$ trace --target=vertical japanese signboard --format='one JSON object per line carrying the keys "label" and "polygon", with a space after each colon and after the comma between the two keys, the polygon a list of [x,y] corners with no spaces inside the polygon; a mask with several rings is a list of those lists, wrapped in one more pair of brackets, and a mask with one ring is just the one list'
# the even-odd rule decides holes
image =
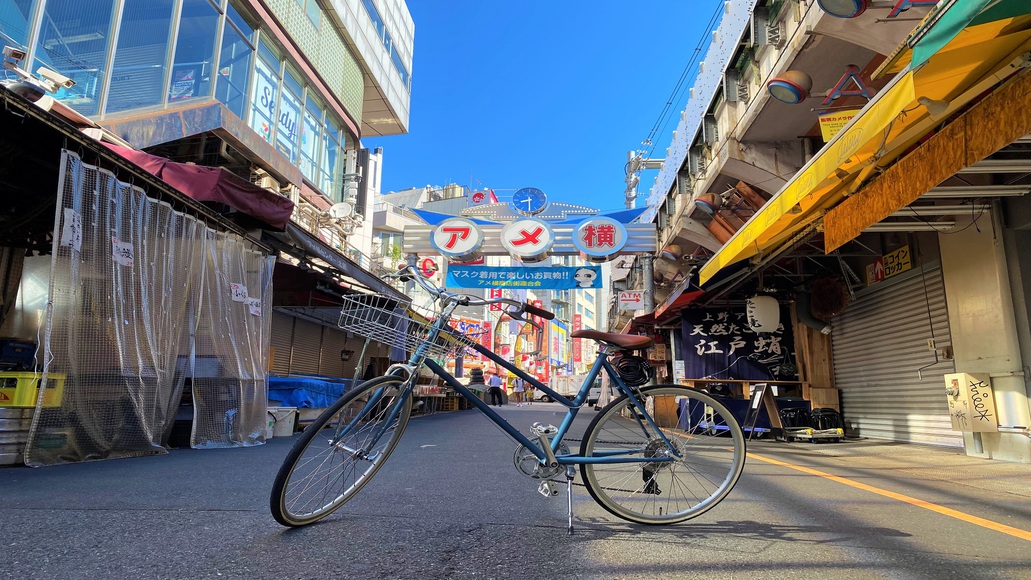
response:
{"label": "vertical japanese signboard", "polygon": [[[492,288],[488,290],[489,294],[489,299],[497,299],[503,297],[502,292],[504,291],[500,288]],[[489,304],[489,310],[493,312],[499,312],[503,311],[503,305],[500,303]]]}
{"label": "vertical japanese signboard", "polygon": [[[581,339],[575,337],[573,341],[572,353],[573,363],[582,363],[582,346]],[[582,314],[573,314],[572,329],[575,332],[582,329]]]}

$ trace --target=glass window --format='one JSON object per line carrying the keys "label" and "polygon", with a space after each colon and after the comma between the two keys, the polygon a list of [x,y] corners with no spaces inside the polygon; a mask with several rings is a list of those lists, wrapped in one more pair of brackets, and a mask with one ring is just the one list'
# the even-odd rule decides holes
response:
{"label": "glass window", "polygon": [[269,143],[273,143],[275,122],[279,97],[279,87],[280,63],[272,51],[264,42],[259,42],[259,58],[256,62],[256,71],[255,80],[251,102],[251,111],[250,126]]}
{"label": "glass window", "polygon": [[279,117],[276,128],[276,148],[293,163],[298,163],[298,145],[300,129],[299,125],[302,113],[301,86],[292,73],[288,69],[284,74]]}
{"label": "glass window", "polygon": [[396,258],[400,255],[403,239],[402,234],[392,233],[381,233],[379,238],[380,244],[379,250],[377,254],[380,257],[392,257]]}
{"label": "glass window", "polygon": [[410,76],[403,62],[400,54],[394,50],[392,38],[386,28],[381,16],[375,6],[373,0],[362,0],[362,3],[382,42],[391,59],[393,65],[405,86],[410,90]]}
{"label": "glass window", "polygon": [[[37,0],[5,0],[0,2],[0,41],[6,46],[11,46],[23,49],[27,49],[29,25]],[[13,72],[2,69],[7,78],[18,78]],[[24,68],[28,63],[24,63],[20,64]]]}
{"label": "glass window", "polygon": [[111,32],[115,0],[92,1],[88,10],[83,8],[81,0],[49,0],[45,6],[42,24],[36,44],[35,61],[28,70],[35,71],[41,66],[57,71],[77,83],[69,89],[62,89],[54,96],[85,116],[98,114],[98,102],[106,71],[104,69]]}
{"label": "glass window", "polygon": [[338,184],[338,167],[340,156],[340,130],[327,114],[327,122],[325,128],[324,146],[321,161],[319,165],[320,173],[319,188],[333,200],[338,202],[342,197],[342,193]]}
{"label": "glass window", "polygon": [[246,97],[253,50],[250,40],[254,32],[230,4],[227,10],[218,69],[218,79],[215,90],[216,97],[241,119],[245,118]]}
{"label": "glass window", "polygon": [[316,0],[305,0],[305,9],[307,14],[313,23],[317,26],[319,25],[321,13]]}
{"label": "glass window", "polygon": [[167,70],[167,55],[169,44],[174,0],[126,0],[124,5],[111,77],[108,100],[106,108],[108,113],[161,104]]}
{"label": "glass window", "polygon": [[230,1],[227,7],[226,14],[227,20],[237,27],[237,29],[244,32],[249,38],[251,32],[253,32],[252,28]]}
{"label": "glass window", "polygon": [[322,121],[323,113],[320,106],[310,97],[305,100],[304,124],[301,135],[301,169],[305,176],[314,184],[318,183],[317,167],[319,150],[322,137]]}
{"label": "glass window", "polygon": [[220,14],[209,0],[184,0],[181,11],[179,31],[176,41],[176,50],[172,70],[172,75],[168,98],[169,102],[179,101],[195,97],[210,96],[212,92],[212,74],[217,34]]}

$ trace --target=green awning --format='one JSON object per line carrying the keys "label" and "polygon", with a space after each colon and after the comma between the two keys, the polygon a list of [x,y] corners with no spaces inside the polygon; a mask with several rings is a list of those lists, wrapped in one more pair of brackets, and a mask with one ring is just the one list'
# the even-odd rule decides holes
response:
{"label": "green awning", "polygon": [[[927,22],[913,34],[917,40],[914,45],[911,40],[912,53],[911,70],[923,63],[951,41],[978,17],[988,4],[994,0],[959,0],[945,7],[944,12],[930,15],[932,22]],[[1027,0],[1019,0],[1019,3],[1024,5],[1025,9],[1029,7]],[[1014,4],[1018,2],[1004,1],[1000,4]]]}

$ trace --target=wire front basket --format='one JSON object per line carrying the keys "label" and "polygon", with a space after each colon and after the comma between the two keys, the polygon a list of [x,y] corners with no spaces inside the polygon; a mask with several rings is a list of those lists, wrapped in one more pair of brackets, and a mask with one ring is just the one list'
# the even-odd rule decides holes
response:
{"label": "wire front basket", "polygon": [[[343,304],[338,326],[345,331],[397,348],[403,348],[407,354],[413,353],[428,340],[433,324],[433,317],[430,313],[422,314],[409,301],[369,294],[343,295]],[[444,361],[455,356],[474,343],[471,339],[448,329],[438,334],[434,342],[426,344],[425,357],[438,361]]]}

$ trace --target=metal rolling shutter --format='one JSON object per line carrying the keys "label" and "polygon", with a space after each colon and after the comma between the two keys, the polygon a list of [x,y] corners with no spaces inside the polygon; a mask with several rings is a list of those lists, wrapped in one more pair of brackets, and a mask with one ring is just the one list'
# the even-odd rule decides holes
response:
{"label": "metal rolling shutter", "polygon": [[295,327],[293,345],[293,354],[290,372],[294,374],[300,373],[305,374],[319,374],[322,342],[323,325],[298,318],[295,321]]}
{"label": "metal rolling shutter", "polygon": [[928,339],[933,338],[938,349],[952,344],[940,266],[922,272],[918,270],[870,288],[870,292],[861,294],[832,322],[834,329],[832,334],[835,381],[841,393],[842,411],[847,434],[867,438],[950,446],[963,446],[962,432],[952,431],[944,388],[943,374],[954,372],[954,362],[937,357],[928,347]]}
{"label": "metal rolling shutter", "polygon": [[273,312],[270,346],[274,351],[274,357],[272,361],[271,372],[278,375],[284,376],[289,374],[291,364],[291,348],[293,339],[294,325],[295,318],[279,312]]}
{"label": "metal rolling shutter", "polygon": [[[341,360],[341,351],[347,348],[347,334],[343,331],[326,328],[323,337],[322,359],[321,360],[319,374],[332,377],[339,377],[350,378],[351,375],[345,375],[345,365],[349,365],[353,369],[354,362],[345,362]],[[352,359],[357,360],[356,353]]]}

